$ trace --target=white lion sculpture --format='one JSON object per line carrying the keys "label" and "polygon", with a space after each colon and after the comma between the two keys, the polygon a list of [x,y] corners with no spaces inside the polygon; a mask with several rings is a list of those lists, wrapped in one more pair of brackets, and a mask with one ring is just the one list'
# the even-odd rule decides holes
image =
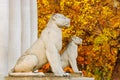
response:
{"label": "white lion sculpture", "polygon": [[[61,50],[62,46],[62,33],[61,28],[65,27],[69,27],[70,25],[70,19],[61,14],[57,13],[55,14],[53,14],[48,23],[46,27],[42,32],[40,37],[26,52],[20,57],[15,66],[13,69],[13,73],[26,72],[24,73],[29,72],[35,72],[33,71],[37,70],[42,67],[45,63],[49,62],[53,72],[55,75],[56,76],[66,76],[70,75],[68,74],[63,71],[60,59],[60,56],[59,51]],[[12,75],[12,73],[9,74]]]}
{"label": "white lion sculpture", "polygon": [[78,37],[74,36],[73,36],[70,42],[67,46],[67,47],[63,53],[61,55],[61,59],[62,67],[64,68],[70,65],[75,73],[82,73],[82,72],[78,70],[76,59],[78,55],[78,45],[82,44],[82,39]]}

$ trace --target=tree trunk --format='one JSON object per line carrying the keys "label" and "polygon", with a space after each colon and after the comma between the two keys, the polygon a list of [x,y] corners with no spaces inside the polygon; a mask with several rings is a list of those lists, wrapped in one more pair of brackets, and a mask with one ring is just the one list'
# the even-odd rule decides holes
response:
{"label": "tree trunk", "polygon": [[120,80],[120,50],[118,50],[117,58],[113,71],[112,76],[112,80]]}

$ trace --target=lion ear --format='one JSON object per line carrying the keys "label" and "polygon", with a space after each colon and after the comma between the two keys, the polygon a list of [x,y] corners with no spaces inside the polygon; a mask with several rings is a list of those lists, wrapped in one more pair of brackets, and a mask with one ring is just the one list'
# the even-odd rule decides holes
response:
{"label": "lion ear", "polygon": [[56,13],[53,13],[52,16],[56,15]]}
{"label": "lion ear", "polygon": [[56,20],[56,13],[52,14],[52,19],[55,20]]}
{"label": "lion ear", "polygon": [[75,36],[76,35],[72,36],[72,40],[73,40],[77,37]]}

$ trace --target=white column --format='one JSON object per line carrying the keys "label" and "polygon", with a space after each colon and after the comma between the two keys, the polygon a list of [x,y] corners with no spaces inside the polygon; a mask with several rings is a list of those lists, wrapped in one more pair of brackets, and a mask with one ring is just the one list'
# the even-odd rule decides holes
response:
{"label": "white column", "polygon": [[20,0],[10,0],[9,4],[10,2],[9,10],[10,14],[9,12],[9,19],[10,23],[9,28],[9,42],[8,57],[8,69],[9,71],[14,67],[17,60],[20,56],[21,54],[21,6],[20,2],[21,4]]}
{"label": "white column", "polygon": [[8,34],[9,20],[9,0],[0,0],[0,77],[2,77],[6,75],[7,75],[7,59],[8,45]]}
{"label": "white column", "polygon": [[30,0],[21,0],[21,4],[22,18],[22,48],[21,46],[22,50],[22,52],[23,54],[26,50],[27,49],[30,47],[30,41],[31,43],[30,38],[31,40],[30,35],[31,34],[30,31],[31,31],[30,26],[31,28],[30,23]]}
{"label": "white column", "polygon": [[30,0],[30,11],[31,15],[30,13],[31,19],[31,44],[33,44],[36,40],[38,36],[37,33],[38,35],[38,29],[37,25],[38,27],[37,22],[37,0]]}

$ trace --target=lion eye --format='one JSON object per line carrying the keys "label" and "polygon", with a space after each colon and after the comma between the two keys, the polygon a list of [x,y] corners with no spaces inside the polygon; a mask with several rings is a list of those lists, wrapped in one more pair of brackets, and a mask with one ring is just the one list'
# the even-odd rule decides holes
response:
{"label": "lion eye", "polygon": [[56,15],[56,18],[60,18],[60,16]]}

